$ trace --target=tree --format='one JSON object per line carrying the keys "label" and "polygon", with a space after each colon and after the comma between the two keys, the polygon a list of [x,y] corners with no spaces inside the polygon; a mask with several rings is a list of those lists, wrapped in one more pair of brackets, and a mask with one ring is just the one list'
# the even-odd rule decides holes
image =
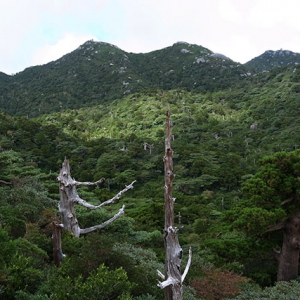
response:
{"label": "tree", "polygon": [[62,165],[62,168],[58,177],[58,180],[60,184],[60,197],[59,210],[61,214],[63,223],[63,228],[67,230],[77,237],[78,237],[82,234],[85,234],[93,231],[97,229],[103,228],[107,225],[112,222],[123,214],[125,206],[122,207],[117,214],[116,214],[110,219],[98,225],[83,229],[80,228],[76,217],[75,210],[75,205],[79,204],[83,206],[92,210],[97,209],[109,204],[114,203],[114,201],[119,199],[121,195],[130,189],[132,190],[134,181],[129,185],[127,186],[114,197],[96,206],[91,204],[80,198],[77,192],[76,186],[97,186],[104,181],[104,178],[92,183],[93,182],[79,182],[74,179],[72,179],[70,169],[69,161],[65,159]]}
{"label": "tree", "polygon": [[275,251],[275,255],[279,262],[277,277],[277,281],[288,281],[297,277],[298,275],[299,251],[300,247],[300,232],[299,234],[300,221],[300,149],[290,153],[280,152],[261,160],[259,171],[243,185],[243,191],[245,200],[239,205],[227,214],[227,218],[232,224],[233,228],[245,231],[250,235],[254,236],[258,235],[262,237],[275,231],[281,233],[281,241],[282,245],[280,249]]}
{"label": "tree", "polygon": [[166,118],[166,127],[165,150],[164,162],[165,172],[165,197],[164,195],[165,203],[164,205],[165,213],[164,238],[166,258],[165,259],[165,276],[158,270],[158,275],[165,281],[159,282],[158,286],[164,289],[165,300],[182,300],[182,284],[187,274],[191,261],[191,248],[189,252],[189,259],[183,275],[181,275],[180,269],[182,254],[182,249],[180,246],[178,239],[178,228],[174,224],[174,206],[175,198],[172,197],[172,182],[174,178],[173,169],[173,151],[171,148],[171,128],[172,124],[170,120],[170,113],[167,109]]}

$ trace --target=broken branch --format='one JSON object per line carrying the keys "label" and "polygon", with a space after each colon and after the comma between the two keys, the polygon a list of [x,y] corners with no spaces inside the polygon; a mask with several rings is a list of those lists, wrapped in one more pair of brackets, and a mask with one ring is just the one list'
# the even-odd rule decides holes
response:
{"label": "broken branch", "polygon": [[108,224],[112,222],[119,217],[124,214],[124,210],[125,206],[124,204],[122,207],[117,214],[116,214],[110,219],[106,221],[101,224],[87,228],[83,229],[80,229],[80,234],[85,234],[94,231],[94,230],[103,228],[108,225]]}
{"label": "broken branch", "polygon": [[189,258],[184,272],[182,276],[181,281],[183,282],[187,274],[191,263],[192,253],[191,246],[189,249]]}
{"label": "broken branch", "polygon": [[104,181],[105,181],[105,178],[104,177],[99,180],[95,182],[80,182],[76,181],[73,183],[77,186],[93,186],[98,185]]}

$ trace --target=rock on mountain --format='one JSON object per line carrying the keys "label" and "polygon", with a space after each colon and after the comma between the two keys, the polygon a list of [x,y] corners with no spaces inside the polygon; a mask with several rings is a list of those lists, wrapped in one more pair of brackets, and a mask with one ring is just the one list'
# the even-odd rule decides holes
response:
{"label": "rock on mountain", "polygon": [[289,66],[298,65],[300,62],[300,55],[299,53],[295,53],[291,51],[281,49],[276,51],[269,50],[265,52],[261,55],[257,57],[254,58],[245,64],[247,66],[252,68],[257,72],[265,72],[275,68]]}
{"label": "rock on mountain", "polygon": [[192,91],[200,92],[215,91],[225,89],[235,85],[242,80],[247,80],[243,74],[250,74],[248,67],[237,63],[223,55],[217,54],[201,46],[180,42],[166,48],[148,53],[142,54],[127,53],[116,46],[102,42],[88,41],[77,49],[57,60],[41,66],[30,67],[21,72],[11,76],[0,74],[0,108],[10,114],[17,115],[37,116],[41,114],[93,105],[120,98],[124,95],[141,91],[147,89],[168,89],[181,88]]}

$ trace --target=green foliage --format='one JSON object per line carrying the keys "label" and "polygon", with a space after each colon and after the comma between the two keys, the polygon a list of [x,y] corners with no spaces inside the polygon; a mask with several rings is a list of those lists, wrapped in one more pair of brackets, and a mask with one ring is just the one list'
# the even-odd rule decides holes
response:
{"label": "green foliage", "polygon": [[[56,61],[43,66],[37,66],[29,68],[13,76],[0,76],[0,107],[10,114],[36,116],[48,113],[94,105],[100,103],[105,103],[120,98],[124,95],[149,90],[149,94],[154,89],[161,89],[168,90],[176,88],[183,88],[188,90],[205,91],[214,91],[229,87],[246,80],[241,74],[249,72],[249,68],[230,60],[215,56],[211,51],[201,46],[177,43],[170,47],[160,50],[145,54],[128,53],[110,44],[88,41],[73,52]],[[104,113],[93,113],[93,120],[99,119]],[[70,129],[74,130],[83,130],[76,122]],[[69,116],[77,119],[76,112],[70,111]],[[115,128],[110,133],[118,132]],[[49,150],[45,144],[44,151]]]}
{"label": "green foliage", "polygon": [[291,51],[284,50],[280,49],[282,50],[274,51],[268,50],[261,55],[257,57],[254,58],[245,64],[246,65],[252,68],[257,72],[264,72],[269,71],[276,68],[281,69],[282,67],[295,65],[299,62],[300,55],[299,53],[295,53]]}
{"label": "green foliage", "polygon": [[[300,74],[297,67],[279,69],[255,76],[240,76],[250,70],[229,61],[210,56],[210,50],[195,45],[179,44],[149,54],[133,55],[108,45],[90,42],[62,59],[45,66],[29,69],[13,77],[5,76],[0,80],[0,92],[4,99],[3,108],[14,113],[35,116],[52,111],[57,112],[34,119],[0,114],[0,179],[7,183],[0,183],[0,236],[1,240],[0,259],[0,293],[13,299],[46,299],[51,297],[52,290],[66,289],[65,297],[88,294],[100,280],[96,270],[104,264],[110,268],[106,272],[116,272],[121,266],[129,277],[120,281],[132,284],[127,290],[138,299],[160,299],[164,293],[156,287],[157,276],[155,268],[162,270],[164,254],[162,233],[164,218],[163,214],[164,180],[163,176],[164,124],[166,106],[170,104],[173,126],[174,172],[175,222],[180,230],[180,241],[185,253],[189,243],[193,245],[193,259],[187,281],[204,276],[204,267],[221,268],[244,274],[263,285],[270,285],[274,280],[277,264],[268,251],[280,243],[279,234],[264,234],[267,228],[281,221],[298,207],[297,201],[281,203],[292,197],[299,198],[299,151],[291,152],[300,146],[298,117],[299,105],[298,85]],[[53,213],[57,213],[58,185],[56,181],[57,173],[65,155],[70,159],[73,177],[79,181],[95,181],[102,177],[107,178],[100,188],[86,187],[77,189],[82,198],[96,205],[111,198],[133,180],[137,180],[135,186],[114,205],[100,210],[90,211],[83,207],[78,207],[78,219],[82,228],[103,222],[116,213],[124,202],[126,214],[102,230],[77,239],[67,234],[63,234],[63,252],[67,255],[59,270],[52,268],[51,222]],[[185,287],[185,299],[195,299],[189,287]],[[196,62],[195,56],[210,59],[210,63]],[[258,123],[256,130],[250,130],[250,125]],[[32,272],[32,281],[23,278]],[[14,96],[12,100],[12,81],[14,81]],[[131,94],[123,95],[127,89],[131,89]],[[80,110],[69,109],[84,106]]]}
{"label": "green foliage", "polygon": [[19,254],[13,256],[10,265],[8,268],[8,272],[7,277],[5,281],[5,293],[9,299],[13,299],[14,293],[17,291],[22,290],[26,292],[32,293],[36,291],[38,287],[41,283],[43,279],[44,275],[41,269],[41,265],[39,268],[32,267],[32,259]]}
{"label": "green foliage", "polygon": [[117,244],[113,247],[111,262],[112,266],[116,267],[121,266],[125,269],[131,282],[135,284],[135,286],[133,289],[133,295],[149,294],[160,298],[163,294],[161,290],[156,286],[157,280],[157,270],[163,270],[163,265],[159,263],[155,254],[153,251],[140,248],[127,243]]}
{"label": "green foliage", "polygon": [[111,270],[103,265],[100,265],[97,269],[90,274],[85,280],[80,276],[72,278],[68,275],[60,275],[58,270],[53,272],[50,276],[47,283],[43,285],[39,293],[42,295],[48,295],[49,299],[57,300],[74,299],[120,299],[127,300],[131,299],[130,292],[134,285],[129,282],[125,271],[121,267],[115,270]]}
{"label": "green foliage", "polygon": [[266,157],[260,161],[261,166],[256,174],[244,183],[243,187],[244,197],[247,199],[230,212],[227,213],[227,218],[232,221],[232,227],[238,229],[243,229],[249,234],[261,234],[265,232],[269,226],[273,225],[281,221],[292,212],[294,213],[297,205],[298,197],[300,193],[300,184],[298,178],[300,170],[300,150],[288,153],[284,152],[277,153],[272,156]]}
{"label": "green foliage", "polygon": [[238,296],[232,299],[241,300],[273,300],[277,299],[288,300],[294,300],[299,299],[300,295],[300,284],[298,280],[293,280],[289,282],[278,282],[275,286],[262,289],[256,286],[246,286],[244,291]]}

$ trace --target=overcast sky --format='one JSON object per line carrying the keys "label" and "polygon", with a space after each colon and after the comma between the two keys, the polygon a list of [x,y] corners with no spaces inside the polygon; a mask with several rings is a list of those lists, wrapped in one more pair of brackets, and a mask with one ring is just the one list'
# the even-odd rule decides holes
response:
{"label": "overcast sky", "polygon": [[98,40],[111,43],[126,51],[136,53],[153,51],[169,46],[178,41],[183,41],[203,46],[214,52],[221,53],[238,62],[244,63],[268,50],[279,50],[280,48],[300,53],[300,23],[299,19],[300,5],[300,0],[0,0],[0,71],[10,74],[19,72],[30,66],[44,64],[72,51],[89,39]]}

